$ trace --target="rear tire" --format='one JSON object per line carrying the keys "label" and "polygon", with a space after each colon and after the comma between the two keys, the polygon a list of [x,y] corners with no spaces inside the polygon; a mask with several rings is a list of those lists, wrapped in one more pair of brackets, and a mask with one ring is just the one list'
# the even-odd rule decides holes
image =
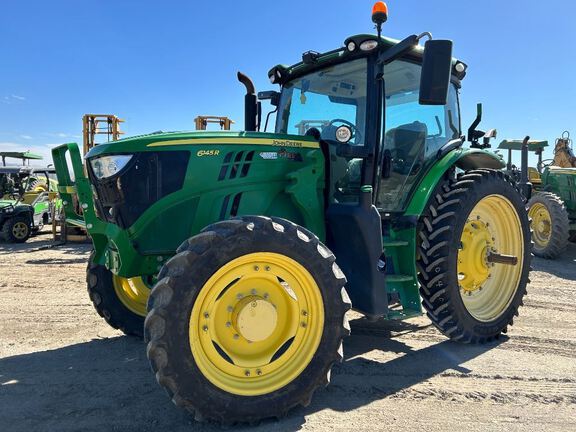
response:
{"label": "rear tire", "polygon": [[[427,315],[441,332],[453,340],[465,343],[483,343],[495,339],[511,325],[526,292],[530,265],[531,248],[529,223],[523,199],[511,179],[501,171],[487,170],[468,171],[454,179],[448,179],[436,189],[421,220],[419,254],[418,261],[420,292]],[[493,263],[488,260],[493,254],[517,256],[517,265]]]}
{"label": "rear tire", "polygon": [[550,192],[538,192],[532,196],[528,203],[528,213],[531,220],[534,244],[533,251],[534,255],[543,258],[550,259],[554,259],[561,255],[565,250],[567,246],[570,234],[570,225],[569,216],[565,206],[561,198]]}
{"label": "rear tire", "polygon": [[[266,217],[244,217],[237,219],[215,223],[181,245],[173,258],[166,263],[159,275],[159,281],[152,291],[145,326],[145,333],[148,344],[147,354],[159,384],[165,388],[174,403],[192,413],[196,420],[210,420],[225,424],[243,422],[254,423],[269,417],[283,417],[293,407],[309,404],[315,390],[328,384],[331,365],[342,360],[342,339],[350,333],[345,314],[351,305],[344,289],[346,279],[336,264],[334,255],[310,232],[286,220]],[[245,310],[254,311],[252,323]]]}
{"label": "rear tire", "polygon": [[[120,330],[127,335],[143,338],[143,331],[145,315],[145,299],[138,302],[129,303],[130,299],[119,295],[118,277],[103,266],[93,262],[94,251],[89,258],[86,277],[89,296],[98,314],[112,327]],[[144,304],[141,308],[139,306],[144,300]]]}

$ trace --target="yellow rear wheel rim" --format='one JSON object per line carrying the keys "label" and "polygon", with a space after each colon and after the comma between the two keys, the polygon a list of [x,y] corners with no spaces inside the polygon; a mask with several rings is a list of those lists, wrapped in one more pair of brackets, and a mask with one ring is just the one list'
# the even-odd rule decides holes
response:
{"label": "yellow rear wheel rim", "polygon": [[551,238],[552,230],[552,219],[550,213],[545,205],[541,203],[535,203],[529,208],[528,214],[531,220],[531,226],[533,234],[533,240],[537,247],[542,248],[547,247]]}
{"label": "yellow rear wheel rim", "polygon": [[261,252],[242,256],[231,261],[219,269],[203,286],[193,306],[189,326],[189,340],[193,356],[202,374],[215,386],[232,394],[252,396],[270,393],[287,385],[300,375],[312,359],[320,343],[324,325],[324,307],[321,292],[312,275],[298,262],[281,254]]}
{"label": "yellow rear wheel rim", "polygon": [[142,277],[125,278],[114,275],[113,278],[113,285],[116,294],[124,306],[134,313],[140,316],[145,317],[147,313],[147,303],[150,292],[150,286],[144,281]]}
{"label": "yellow rear wheel rim", "polygon": [[[524,244],[523,233],[520,219],[512,203],[502,195],[489,195],[480,200],[471,212],[462,232],[457,264],[458,280],[461,298],[468,312],[476,319],[483,322],[493,321],[501,316],[510,304],[518,288],[522,273],[524,250]],[[518,260],[517,265],[511,265],[488,262],[488,253],[516,256]]]}
{"label": "yellow rear wheel rim", "polygon": [[29,228],[27,224],[24,222],[19,221],[14,224],[12,228],[12,233],[15,238],[19,240],[21,240],[25,238],[28,233]]}

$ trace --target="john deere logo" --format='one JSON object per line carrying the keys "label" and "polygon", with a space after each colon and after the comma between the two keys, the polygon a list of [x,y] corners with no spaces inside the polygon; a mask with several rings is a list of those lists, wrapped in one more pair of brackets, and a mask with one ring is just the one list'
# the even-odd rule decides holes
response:
{"label": "john deere logo", "polygon": [[297,141],[283,140],[273,140],[273,145],[284,147],[302,147],[302,142]]}
{"label": "john deere logo", "polygon": [[208,156],[215,156],[219,155],[220,150],[199,150],[197,153],[198,158],[199,157]]}

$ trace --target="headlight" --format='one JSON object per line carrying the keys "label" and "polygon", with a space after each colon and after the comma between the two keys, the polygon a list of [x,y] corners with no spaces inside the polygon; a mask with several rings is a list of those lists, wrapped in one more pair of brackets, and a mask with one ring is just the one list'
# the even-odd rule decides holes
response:
{"label": "headlight", "polygon": [[128,163],[134,155],[112,155],[110,156],[104,156],[95,158],[90,160],[91,167],[95,175],[98,179],[106,178],[114,175],[121,171]]}
{"label": "headlight", "polygon": [[363,51],[370,51],[377,47],[378,45],[378,41],[376,40],[366,40],[360,44],[360,49]]}

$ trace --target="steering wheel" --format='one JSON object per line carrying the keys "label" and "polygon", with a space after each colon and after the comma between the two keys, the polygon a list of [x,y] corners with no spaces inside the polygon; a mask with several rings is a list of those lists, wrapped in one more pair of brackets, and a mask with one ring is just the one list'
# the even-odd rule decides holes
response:
{"label": "steering wheel", "polygon": [[340,119],[339,118],[331,120],[328,124],[328,126],[335,126],[335,123],[341,123],[350,127],[352,131],[351,140],[355,138],[356,138],[356,143],[360,142],[362,137],[361,133],[360,132],[356,126],[351,122],[344,119]]}
{"label": "steering wheel", "polygon": [[539,164],[538,165],[538,170],[540,171],[544,168],[548,167],[552,165],[554,161],[554,159],[545,159]]}

